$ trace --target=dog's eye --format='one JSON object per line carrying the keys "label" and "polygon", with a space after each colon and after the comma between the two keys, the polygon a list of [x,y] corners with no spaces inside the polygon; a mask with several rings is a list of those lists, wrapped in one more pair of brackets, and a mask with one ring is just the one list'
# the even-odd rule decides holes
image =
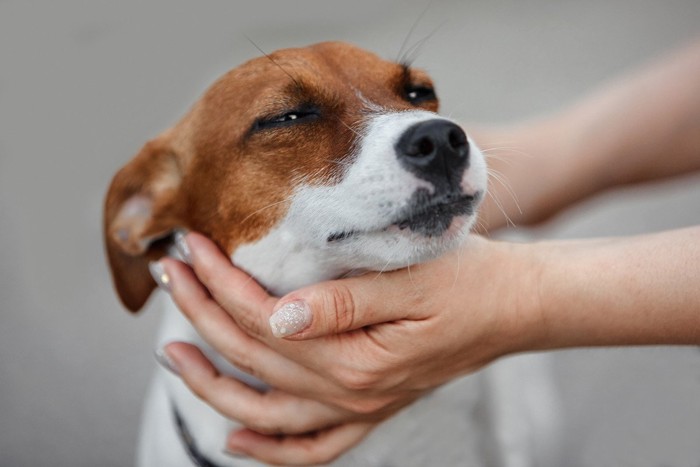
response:
{"label": "dog's eye", "polygon": [[306,115],[302,113],[292,112],[293,113],[288,113],[281,116],[276,117],[270,120],[270,123],[280,123],[291,122],[300,118],[304,118]]}
{"label": "dog's eye", "polygon": [[415,105],[418,105],[426,102],[435,101],[437,97],[433,88],[425,86],[413,86],[407,88],[405,92],[405,96],[406,100]]}
{"label": "dog's eye", "polygon": [[320,116],[320,113],[315,109],[300,109],[269,117],[265,117],[257,120],[254,126],[254,130],[258,130],[281,127],[301,123],[305,123],[314,120]]}

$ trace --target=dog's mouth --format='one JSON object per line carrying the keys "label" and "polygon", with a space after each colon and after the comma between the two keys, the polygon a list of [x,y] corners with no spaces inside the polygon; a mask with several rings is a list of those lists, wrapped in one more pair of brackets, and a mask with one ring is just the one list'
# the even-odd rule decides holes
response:
{"label": "dog's mouth", "polygon": [[390,222],[383,228],[368,230],[357,229],[335,232],[327,237],[327,243],[338,242],[369,233],[386,232],[393,228],[397,228],[402,231],[407,229],[425,237],[439,237],[447,231],[456,217],[473,215],[482,195],[481,191],[470,195],[454,192],[432,195],[426,189],[419,189],[412,196],[406,207]]}

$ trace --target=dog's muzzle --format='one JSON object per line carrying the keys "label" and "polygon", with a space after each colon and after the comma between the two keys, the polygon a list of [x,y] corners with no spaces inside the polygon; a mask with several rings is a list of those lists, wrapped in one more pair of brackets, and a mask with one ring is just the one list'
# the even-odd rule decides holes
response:
{"label": "dog's muzzle", "polygon": [[[419,188],[412,194],[405,207],[386,224],[380,231],[385,231],[395,225],[401,230],[408,229],[413,232],[429,237],[441,236],[450,226],[455,217],[473,215],[482,196],[481,192],[465,194],[462,185],[462,180],[469,165],[470,148],[467,136],[459,126],[447,120],[436,118],[416,123],[406,129],[395,144],[394,149],[401,166],[419,179],[429,182],[433,189]],[[351,238],[364,232],[356,230],[331,233],[327,238],[327,242],[334,242]]]}

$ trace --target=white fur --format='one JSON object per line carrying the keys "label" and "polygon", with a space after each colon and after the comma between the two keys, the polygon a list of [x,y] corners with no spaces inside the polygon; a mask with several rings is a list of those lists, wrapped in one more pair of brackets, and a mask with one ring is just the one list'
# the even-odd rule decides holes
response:
{"label": "white fur", "polygon": [[[474,221],[474,216],[457,218],[440,238],[430,238],[389,225],[418,187],[433,191],[433,186],[402,168],[393,148],[404,131],[415,123],[441,117],[426,111],[378,113],[374,107],[357,152],[348,159],[348,166],[339,183],[329,186],[316,186],[302,182],[294,192],[285,217],[265,236],[256,242],[239,247],[232,255],[234,263],[246,270],[277,295],[353,271],[394,269],[435,257],[456,246],[462,241]],[[438,390],[378,427],[365,442],[340,458],[335,465],[361,466],[398,465],[499,465],[517,467],[534,465],[541,457],[534,437],[549,436],[552,424],[548,415],[531,417],[521,408],[523,404],[547,405],[537,398],[539,393],[547,393],[545,371],[538,366],[535,382],[526,374],[506,370],[503,375],[495,368],[488,372],[463,379]],[[139,466],[191,466],[175,431],[170,405],[162,401],[172,400],[186,421],[198,447],[213,461],[222,466],[257,465],[252,461],[233,459],[223,454],[226,434],[235,426],[193,395],[177,377],[160,370],[148,399],[139,454]],[[209,348],[172,304],[166,313],[159,345],[179,339],[197,343],[224,372],[241,375]],[[486,171],[483,155],[471,141],[470,164],[461,182],[465,194],[485,193]],[[329,235],[345,231],[358,232],[345,240],[328,242]],[[498,383],[498,390],[491,387],[494,381]]]}
{"label": "white fur", "polygon": [[[286,216],[269,234],[258,241],[238,248],[231,257],[235,264],[245,269],[277,294],[283,294],[305,285],[336,277],[349,271],[395,269],[434,258],[458,245],[467,233],[475,217],[455,219],[450,229],[440,238],[426,238],[407,229],[402,231],[390,226],[391,220],[405,208],[412,194],[420,187],[432,192],[435,188],[428,182],[418,178],[401,167],[393,146],[405,130],[416,123],[442,117],[425,111],[380,114],[371,118],[357,155],[339,184],[328,186],[299,185],[293,196]],[[486,186],[486,170],[483,156],[475,144],[471,141],[470,168],[466,170],[462,182],[462,187],[467,194],[484,193]],[[360,232],[345,241],[327,242],[328,235],[345,231]]]}

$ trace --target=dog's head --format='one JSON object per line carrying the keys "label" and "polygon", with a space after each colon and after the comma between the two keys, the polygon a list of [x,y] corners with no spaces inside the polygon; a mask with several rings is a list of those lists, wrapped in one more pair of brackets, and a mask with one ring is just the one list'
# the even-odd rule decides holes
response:
{"label": "dog's head", "polygon": [[484,157],[456,123],[437,115],[438,103],[431,80],[424,72],[379,58],[368,52],[343,43],[323,43],[304,48],[283,50],[248,62],[222,76],[177,125],[147,144],[114,178],[106,198],[104,226],[108,256],[117,290],[124,304],[133,311],[142,307],[155,285],[148,272],[148,262],[166,254],[170,236],[178,229],[196,230],[214,239],[227,254],[255,252],[254,244],[276,249],[275,255],[302,251],[319,260],[327,270],[339,273],[353,269],[392,269],[435,257],[458,244],[471,226],[487,185]]}

